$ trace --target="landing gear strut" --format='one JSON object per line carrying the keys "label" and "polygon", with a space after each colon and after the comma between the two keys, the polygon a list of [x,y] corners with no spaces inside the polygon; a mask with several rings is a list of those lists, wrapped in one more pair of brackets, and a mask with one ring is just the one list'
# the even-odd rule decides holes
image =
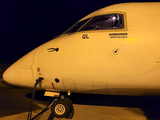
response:
{"label": "landing gear strut", "polygon": [[27,120],[34,120],[41,117],[39,116],[41,115],[48,110],[51,109],[51,113],[47,120],[53,120],[55,116],[56,117],[59,118],[63,118],[72,119],[74,115],[74,110],[72,102],[69,98],[70,97],[67,97],[61,96],[55,99],[53,99],[53,101],[42,110],[42,111],[32,118],[31,119],[32,115],[32,108],[34,99],[35,91],[37,84],[41,82],[43,79],[44,78],[39,78],[38,81],[37,79],[33,89],[32,96],[31,100],[30,107],[28,114],[28,116]]}

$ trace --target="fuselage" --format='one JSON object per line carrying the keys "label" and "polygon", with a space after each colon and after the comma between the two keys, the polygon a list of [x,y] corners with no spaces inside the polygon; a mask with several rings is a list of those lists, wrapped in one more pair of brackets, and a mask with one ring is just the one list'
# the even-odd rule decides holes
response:
{"label": "fuselage", "polygon": [[43,77],[44,79],[38,88],[45,89],[75,92],[99,94],[131,95],[160,94],[160,53],[159,55],[160,47],[160,35],[159,37],[160,19],[159,15],[160,9],[160,2],[154,3],[126,3],[109,6],[101,9],[90,14],[79,21],[75,25],[58,37],[38,47],[20,59],[7,69],[3,75],[4,80],[9,83],[15,85],[27,87],[33,87],[36,79]]}

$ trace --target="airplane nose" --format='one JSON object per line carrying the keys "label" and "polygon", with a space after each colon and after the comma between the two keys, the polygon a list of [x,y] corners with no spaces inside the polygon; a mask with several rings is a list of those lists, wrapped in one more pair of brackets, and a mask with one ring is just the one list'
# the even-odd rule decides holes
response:
{"label": "airplane nose", "polygon": [[15,85],[14,74],[14,72],[15,64],[11,65],[3,74],[3,80],[10,84]]}
{"label": "airplane nose", "polygon": [[3,73],[3,77],[4,81],[5,81],[10,84],[18,86],[31,87],[33,87],[34,84],[34,80],[32,79],[36,76],[33,76],[33,71],[34,67],[33,66],[35,53],[36,51],[36,49],[27,54],[23,57],[17,61],[12,65]]}

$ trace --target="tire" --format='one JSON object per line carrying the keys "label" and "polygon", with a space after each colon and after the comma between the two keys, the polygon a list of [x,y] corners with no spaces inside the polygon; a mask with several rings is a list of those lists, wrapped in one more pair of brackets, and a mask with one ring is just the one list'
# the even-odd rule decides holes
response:
{"label": "tire", "polygon": [[52,111],[55,117],[59,118],[63,118],[68,116],[71,110],[71,106],[70,108],[71,105],[66,101],[64,100],[66,99],[60,99],[56,101],[55,101],[54,105],[53,103]]}

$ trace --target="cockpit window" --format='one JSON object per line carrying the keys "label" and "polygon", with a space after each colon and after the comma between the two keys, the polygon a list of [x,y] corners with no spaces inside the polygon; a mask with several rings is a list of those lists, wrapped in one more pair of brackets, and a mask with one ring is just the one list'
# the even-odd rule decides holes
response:
{"label": "cockpit window", "polygon": [[72,26],[66,31],[62,34],[67,34],[76,32],[80,27],[86,23],[89,19],[87,19],[76,23]]}
{"label": "cockpit window", "polygon": [[123,14],[109,14],[107,15],[95,16],[90,22],[83,27],[78,31],[93,30],[101,30],[108,29],[106,30],[113,29],[122,29],[124,28],[123,21]]}
{"label": "cockpit window", "polygon": [[124,15],[122,14],[115,13],[113,14],[109,14],[97,16],[90,18],[87,19],[82,21],[78,22],[71,27],[66,31],[62,34],[67,34],[76,32],[81,31],[99,30],[107,30],[122,29],[124,28]]}

